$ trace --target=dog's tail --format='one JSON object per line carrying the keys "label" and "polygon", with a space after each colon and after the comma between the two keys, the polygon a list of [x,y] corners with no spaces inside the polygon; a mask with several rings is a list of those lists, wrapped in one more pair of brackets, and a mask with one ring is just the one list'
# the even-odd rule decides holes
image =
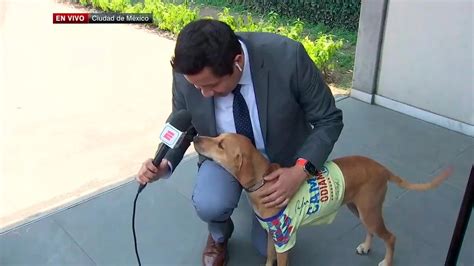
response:
{"label": "dog's tail", "polygon": [[398,176],[394,175],[389,175],[389,181],[394,183],[398,185],[400,187],[410,190],[420,191],[424,191],[436,188],[437,187],[446,179],[451,175],[453,171],[453,167],[451,166],[444,170],[431,181],[426,183],[411,183],[405,180]]}

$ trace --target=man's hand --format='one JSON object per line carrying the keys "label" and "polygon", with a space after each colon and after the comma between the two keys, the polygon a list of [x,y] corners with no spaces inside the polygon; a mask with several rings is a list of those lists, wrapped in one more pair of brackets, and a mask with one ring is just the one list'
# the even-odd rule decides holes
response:
{"label": "man's hand", "polygon": [[289,168],[281,168],[275,171],[264,177],[264,181],[268,181],[276,179],[278,180],[270,186],[265,187],[260,190],[256,191],[257,195],[261,200],[265,207],[269,208],[276,207],[281,208],[287,205],[289,201],[296,193],[307,176],[302,167],[297,165]]}
{"label": "man's hand", "polygon": [[164,159],[163,159],[160,164],[158,168],[151,162],[154,160],[150,158],[143,163],[137,175],[136,180],[141,184],[143,184],[153,182],[164,176],[170,171],[168,163],[168,160]]}

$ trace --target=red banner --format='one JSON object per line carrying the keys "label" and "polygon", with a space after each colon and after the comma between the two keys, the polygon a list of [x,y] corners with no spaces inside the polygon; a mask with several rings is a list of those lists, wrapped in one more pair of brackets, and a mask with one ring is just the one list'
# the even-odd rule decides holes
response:
{"label": "red banner", "polygon": [[56,24],[68,24],[85,23],[89,23],[89,14],[87,13],[53,13],[53,23]]}

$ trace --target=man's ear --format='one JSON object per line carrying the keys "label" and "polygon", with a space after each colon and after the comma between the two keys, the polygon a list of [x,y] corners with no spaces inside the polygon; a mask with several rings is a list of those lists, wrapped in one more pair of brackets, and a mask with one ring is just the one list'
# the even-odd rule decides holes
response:
{"label": "man's ear", "polygon": [[242,61],[244,58],[243,53],[241,53],[237,54],[234,58],[234,62],[242,63]]}
{"label": "man's ear", "polygon": [[241,72],[243,72],[242,66],[244,62],[243,63],[244,59],[243,54],[237,54],[234,59],[234,64],[237,69]]}

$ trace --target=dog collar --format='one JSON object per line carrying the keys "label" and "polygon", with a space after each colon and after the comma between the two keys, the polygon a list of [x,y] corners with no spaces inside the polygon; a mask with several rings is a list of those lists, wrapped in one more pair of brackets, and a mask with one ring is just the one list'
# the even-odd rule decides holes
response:
{"label": "dog collar", "polygon": [[254,192],[261,188],[265,183],[264,176],[268,175],[271,168],[272,167],[268,167],[268,168],[262,177],[260,181],[253,185],[249,188],[244,188],[245,191],[250,193],[253,192]]}
{"label": "dog collar", "polygon": [[260,181],[253,185],[249,188],[244,188],[245,191],[250,193],[253,192],[254,192],[261,188],[265,184],[265,180],[262,178]]}

